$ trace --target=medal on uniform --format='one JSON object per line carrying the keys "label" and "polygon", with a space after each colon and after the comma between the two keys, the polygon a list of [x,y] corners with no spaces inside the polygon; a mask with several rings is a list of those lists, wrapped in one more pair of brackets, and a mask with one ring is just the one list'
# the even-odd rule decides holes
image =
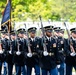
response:
{"label": "medal on uniform", "polygon": [[37,48],[39,48],[39,45],[37,45]]}
{"label": "medal on uniform", "polygon": [[63,44],[63,41],[61,41],[61,44]]}
{"label": "medal on uniform", "polygon": [[55,44],[54,42],[53,47],[56,47],[56,43]]}

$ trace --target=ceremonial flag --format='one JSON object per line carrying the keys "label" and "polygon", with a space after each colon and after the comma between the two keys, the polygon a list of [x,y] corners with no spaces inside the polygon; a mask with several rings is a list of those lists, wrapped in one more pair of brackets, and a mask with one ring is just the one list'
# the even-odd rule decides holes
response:
{"label": "ceremonial flag", "polygon": [[[4,11],[3,14],[1,25],[1,27],[6,27],[3,25],[9,25],[9,23],[11,20],[11,0],[7,0],[7,3]],[[8,27],[9,29],[9,26]],[[10,27],[11,27],[11,26],[10,25]]]}

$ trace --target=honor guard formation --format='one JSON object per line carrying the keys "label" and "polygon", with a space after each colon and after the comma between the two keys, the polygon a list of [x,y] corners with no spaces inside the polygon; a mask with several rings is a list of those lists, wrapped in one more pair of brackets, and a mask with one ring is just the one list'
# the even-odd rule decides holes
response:
{"label": "honor guard formation", "polygon": [[[2,74],[2,67],[3,69],[3,75],[28,75],[32,75],[32,71],[34,67],[34,71],[35,75],[72,75],[73,69],[74,68],[76,72],[76,27],[70,29],[70,35],[68,30],[67,27],[66,27],[66,31],[68,35],[68,39],[64,38],[64,34],[65,30],[64,28],[58,26],[48,25],[43,27],[43,25],[41,22],[41,29],[40,27],[39,31],[41,30],[40,34],[41,33],[42,33],[41,38],[39,34],[37,37],[36,32],[37,34],[37,28],[32,26],[33,27],[31,27],[27,29],[26,25],[25,24],[25,28],[21,28],[17,30],[12,30],[10,33],[10,34],[6,31],[2,31],[1,29],[0,33],[1,31],[0,44],[0,75],[2,75],[1,72]],[[13,74],[13,69],[14,67],[15,74]],[[65,26],[67,25],[64,23]]]}

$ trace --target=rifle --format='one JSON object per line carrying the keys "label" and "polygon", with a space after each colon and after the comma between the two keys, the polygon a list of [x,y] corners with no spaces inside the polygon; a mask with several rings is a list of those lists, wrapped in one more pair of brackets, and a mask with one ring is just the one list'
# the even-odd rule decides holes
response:
{"label": "rifle", "polygon": [[31,51],[30,44],[29,37],[26,25],[24,22],[26,32],[27,40],[28,52],[31,53],[33,53]]}
{"label": "rifle", "polygon": [[8,41],[9,49],[8,53],[12,54],[12,48],[11,41],[10,32],[11,32],[6,24],[6,28],[8,32]]}
{"label": "rifle", "polygon": [[71,38],[70,33],[67,27],[65,21],[64,24],[65,28],[66,26],[66,30],[68,35],[69,41],[68,42],[70,46],[71,52],[74,52],[75,54],[75,49],[74,51],[72,40],[69,38]]}
{"label": "rifle", "polygon": [[19,48],[20,44],[19,43],[19,39],[18,39],[15,27],[15,21],[14,23],[14,29],[17,41],[14,41],[16,42],[15,43],[16,46],[16,43],[17,42],[17,47],[18,51],[16,52],[20,53],[20,49]]}
{"label": "rifle", "polygon": [[44,51],[47,51],[46,43],[45,32],[44,27],[43,29],[42,19],[40,15],[39,18],[41,23],[41,27],[43,38],[44,43],[43,41],[43,47]]}

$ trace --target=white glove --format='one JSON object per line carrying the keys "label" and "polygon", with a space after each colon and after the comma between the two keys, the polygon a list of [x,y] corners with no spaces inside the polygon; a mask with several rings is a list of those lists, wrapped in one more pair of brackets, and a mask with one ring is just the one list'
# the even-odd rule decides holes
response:
{"label": "white glove", "polygon": [[12,54],[11,50],[10,49],[9,54]]}
{"label": "white glove", "polygon": [[47,56],[48,54],[47,50],[46,52],[45,50],[43,53],[44,56]]}
{"label": "white glove", "polygon": [[72,56],[73,58],[76,54],[76,53],[73,52],[69,54]]}
{"label": "white glove", "polygon": [[27,53],[28,58],[29,57],[32,57],[32,53]]}
{"label": "white glove", "polygon": [[57,65],[57,68],[60,68],[60,65]]}
{"label": "white glove", "polygon": [[0,50],[0,54],[3,54],[3,52],[4,51]]}
{"label": "white glove", "polygon": [[18,51],[17,50],[16,55],[20,55],[21,53],[22,52]]}

